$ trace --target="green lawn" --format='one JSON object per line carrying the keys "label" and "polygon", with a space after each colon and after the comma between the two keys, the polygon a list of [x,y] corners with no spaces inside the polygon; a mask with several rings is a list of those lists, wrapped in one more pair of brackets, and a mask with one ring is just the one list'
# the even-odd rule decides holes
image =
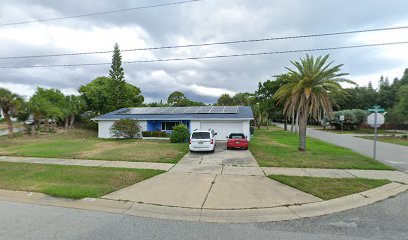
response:
{"label": "green lawn", "polygon": [[176,163],[188,152],[188,147],[187,143],[179,144],[173,144],[168,141],[140,140],[134,139],[130,140],[98,139],[95,132],[81,129],[77,129],[65,133],[51,134],[43,134],[36,137],[20,135],[12,139],[4,136],[0,138],[0,155],[24,156],[31,157],[91,159],[118,161],[151,162]]}
{"label": "green lawn", "polygon": [[366,169],[391,170],[392,168],[381,163],[347,149],[312,138],[307,138],[307,152],[302,152],[298,151],[298,135],[293,133],[275,128],[268,130],[256,130],[254,136],[251,140],[251,144],[250,149],[255,158],[262,167],[287,167],[310,168],[352,169]]}
{"label": "green lawn", "polygon": [[[385,136],[381,136],[377,137],[377,140],[383,142],[389,143],[396,144],[404,146],[408,146],[408,139],[406,138],[399,137]],[[359,138],[362,138],[367,139],[374,140],[374,137],[366,136],[363,137],[363,136]]]}
{"label": "green lawn", "polygon": [[45,193],[52,196],[77,199],[87,197],[99,197],[109,193],[162,173],[163,171],[158,170],[136,169],[124,169],[114,168],[92,167],[72,166],[18,163],[14,163],[0,162],[0,188],[3,189],[29,191]]}
{"label": "green lawn", "polygon": [[388,180],[380,180],[357,178],[329,178],[315,177],[293,176],[273,175],[269,175],[270,178],[297,189],[315,196],[320,198],[326,200],[337,198],[364,191],[384,185],[391,182]]}

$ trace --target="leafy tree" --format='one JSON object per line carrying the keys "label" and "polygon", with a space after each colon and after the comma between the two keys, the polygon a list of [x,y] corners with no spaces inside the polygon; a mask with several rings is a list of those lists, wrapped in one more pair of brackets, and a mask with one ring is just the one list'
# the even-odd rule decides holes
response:
{"label": "leafy tree", "polygon": [[63,110],[62,108],[63,113],[65,129],[67,130],[69,129],[73,129],[73,127],[75,120],[75,116],[81,113],[84,108],[85,104],[84,99],[80,96],[71,95],[65,97],[65,101],[63,105]]}
{"label": "leafy tree", "polygon": [[16,94],[15,94],[4,88],[0,88],[0,107],[3,113],[6,122],[8,127],[8,134],[9,138],[14,136],[14,131],[13,124],[11,118],[12,117],[17,115],[20,109],[24,103],[24,101],[22,97]]}
{"label": "leafy tree", "polygon": [[144,99],[139,88],[128,83],[125,83],[125,87],[121,94],[123,97],[119,105],[115,98],[117,96],[112,91],[112,86],[115,82],[111,78],[105,77],[98,77],[86,85],[81,86],[79,90],[86,103],[86,109],[95,113],[96,114],[103,114],[126,107],[134,107],[139,106],[143,103]]}
{"label": "leafy tree", "polygon": [[342,65],[331,66],[333,62],[327,63],[329,55],[322,57],[315,58],[306,54],[306,58],[300,59],[300,62],[296,61],[290,62],[295,66],[295,70],[287,68],[289,72],[280,76],[284,80],[285,84],[279,88],[275,95],[278,102],[284,104],[284,113],[291,115],[295,112],[299,117],[299,151],[306,151],[306,127],[309,116],[317,118],[322,109],[325,115],[332,115],[332,100],[330,99],[329,92],[336,91],[341,88],[340,82],[354,83],[341,77],[348,74],[340,72]]}
{"label": "leafy tree", "polygon": [[233,101],[232,97],[228,94],[222,94],[218,99],[216,105],[221,106],[231,106],[233,105]]}
{"label": "leafy tree", "polygon": [[396,94],[397,88],[396,90],[395,85],[390,85],[388,78],[381,77],[379,83],[379,89],[377,94],[378,96],[378,105],[379,105],[386,109],[389,109],[393,107],[395,103],[396,99]]}
{"label": "leafy tree", "polygon": [[182,101],[187,99],[183,92],[178,91],[174,91],[168,96],[167,103],[171,106],[179,105]]}
{"label": "leafy tree", "polygon": [[403,121],[408,121],[408,84],[406,85],[401,86],[397,93],[397,102],[395,106],[394,107],[394,111],[401,117]]}
{"label": "leafy tree", "polygon": [[170,141],[173,143],[179,143],[188,141],[190,134],[188,128],[184,124],[180,124],[174,127],[170,136]]}
{"label": "leafy tree", "polygon": [[396,132],[397,128],[398,130],[398,125],[403,123],[404,121],[404,117],[395,107],[386,112],[385,116],[385,120],[387,124],[391,124]]}
{"label": "leafy tree", "polygon": [[111,132],[115,138],[135,138],[139,136],[140,134],[140,130],[141,128],[139,122],[136,120],[128,118],[124,119],[121,119],[114,122],[110,129]]}
{"label": "leafy tree", "polygon": [[52,129],[54,129],[56,121],[63,118],[64,113],[63,112],[63,108],[65,100],[65,95],[59,90],[54,88],[50,89],[38,88],[34,94],[30,99],[29,104],[29,108],[33,115],[35,124],[38,124],[43,118],[46,130],[50,129],[49,128],[49,121],[51,118],[52,125]]}
{"label": "leafy tree", "polygon": [[193,106],[204,106],[207,105],[202,102],[196,102],[189,99],[183,93],[179,91],[174,91],[176,92],[172,92],[168,97],[167,101],[168,105],[176,107]]}
{"label": "leafy tree", "polygon": [[260,104],[260,111],[264,114],[262,114],[264,117],[267,116],[267,119],[283,120],[283,116],[282,109],[283,109],[282,105],[277,105],[276,100],[272,97],[283,84],[284,83],[282,79],[278,78],[274,80],[268,80],[262,83],[260,81],[258,85],[258,89],[255,93],[256,102]]}
{"label": "leafy tree", "polygon": [[238,106],[236,105],[245,106],[251,106],[252,104],[252,94],[246,92],[244,93],[241,92],[234,95],[233,100],[233,105]]}

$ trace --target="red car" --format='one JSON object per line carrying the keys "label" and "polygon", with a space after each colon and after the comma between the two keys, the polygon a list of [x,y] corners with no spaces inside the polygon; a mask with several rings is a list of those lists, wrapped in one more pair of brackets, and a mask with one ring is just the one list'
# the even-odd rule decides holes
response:
{"label": "red car", "polygon": [[249,145],[249,143],[247,138],[244,134],[240,133],[231,133],[228,138],[227,145],[227,149],[236,148],[244,149],[248,149]]}

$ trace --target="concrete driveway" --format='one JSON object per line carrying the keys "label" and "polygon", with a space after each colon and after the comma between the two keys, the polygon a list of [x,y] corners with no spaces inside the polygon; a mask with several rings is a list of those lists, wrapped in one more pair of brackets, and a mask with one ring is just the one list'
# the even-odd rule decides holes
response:
{"label": "concrete driveway", "polygon": [[168,172],[107,195],[102,198],[133,201],[150,204],[198,209],[235,209],[264,208],[321,201],[321,199],[270,179],[266,177],[264,173],[252,155],[249,150],[226,150],[226,143],[218,143],[214,153],[189,153],[177,164]]}

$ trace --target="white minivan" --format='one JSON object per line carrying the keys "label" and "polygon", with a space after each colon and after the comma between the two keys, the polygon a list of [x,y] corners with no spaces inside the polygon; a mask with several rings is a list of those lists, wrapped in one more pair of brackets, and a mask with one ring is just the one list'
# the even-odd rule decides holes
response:
{"label": "white minivan", "polygon": [[213,129],[205,130],[200,130],[196,129],[190,134],[189,148],[191,152],[198,151],[209,151],[214,152],[216,144],[216,137],[217,133],[215,133]]}

